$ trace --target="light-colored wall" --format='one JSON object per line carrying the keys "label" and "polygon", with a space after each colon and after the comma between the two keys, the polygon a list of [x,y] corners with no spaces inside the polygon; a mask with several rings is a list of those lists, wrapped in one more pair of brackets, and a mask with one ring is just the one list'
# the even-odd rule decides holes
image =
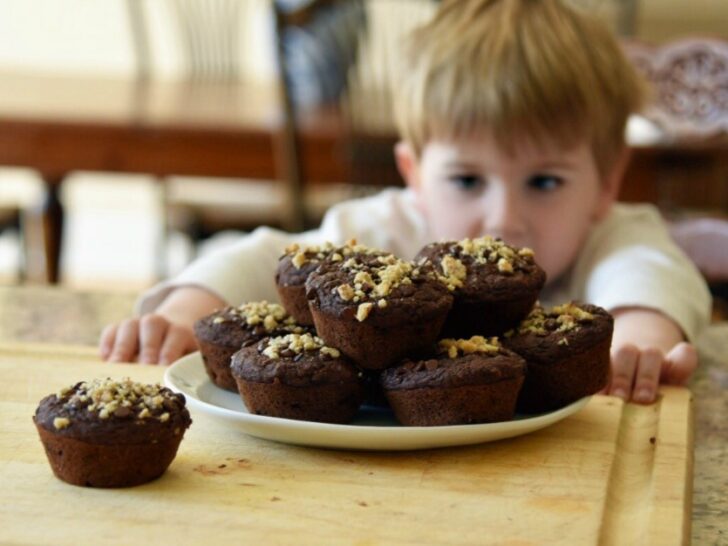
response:
{"label": "light-colored wall", "polygon": [[[134,76],[137,68],[127,0],[0,0],[0,70],[23,70],[56,73],[102,74],[109,76]],[[184,44],[173,0],[131,0],[142,3],[154,76],[164,78],[180,77],[185,71]],[[271,78],[273,74],[271,40],[273,24],[268,11],[269,0],[238,0],[241,6],[238,12],[240,33],[239,43],[240,71],[245,78]]]}
{"label": "light-colored wall", "polygon": [[[21,69],[51,72],[74,72],[124,76],[134,75],[136,67],[126,0],[0,0],[0,69]],[[660,42],[691,34],[716,35],[728,39],[728,0],[637,0],[639,6],[636,26],[638,37],[651,41]],[[271,38],[272,25],[267,12],[268,0],[238,0],[246,7],[240,11],[242,31],[239,50],[243,60],[241,70],[245,77],[268,79],[273,76]],[[151,49],[154,74],[160,77],[176,77],[184,72],[183,48],[171,0],[135,0],[143,3],[150,31]],[[577,0],[609,14],[622,0]]]}
{"label": "light-colored wall", "polygon": [[86,73],[131,74],[134,68],[134,63],[125,7],[122,0],[0,0],[0,68],[51,71],[64,71]]}
{"label": "light-colored wall", "polygon": [[638,37],[654,43],[659,43],[685,36],[697,35],[702,36],[710,35],[728,39],[728,0],[642,0],[639,4],[637,26]]}

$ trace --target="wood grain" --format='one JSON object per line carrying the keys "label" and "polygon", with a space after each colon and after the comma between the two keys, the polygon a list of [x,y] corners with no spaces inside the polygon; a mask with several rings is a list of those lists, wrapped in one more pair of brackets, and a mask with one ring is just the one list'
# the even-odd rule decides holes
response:
{"label": "wood grain", "polygon": [[0,478],[5,495],[0,520],[3,542],[30,544],[79,544],[89,539],[106,544],[152,543],[197,544],[247,543],[284,544],[580,544],[683,544],[689,535],[692,436],[691,395],[686,389],[663,387],[659,403],[649,406],[625,405],[615,398],[597,396],[580,412],[552,427],[515,439],[459,448],[395,453],[318,450],[258,440],[229,429],[202,414],[193,413],[194,422],[168,472],[159,480],[140,487],[118,490],[94,490],[70,486],[53,478],[30,418],[38,402],[45,395],[78,380],[109,376],[152,382],[161,380],[163,368],[153,366],[99,363],[93,349],[64,346],[0,345]]}

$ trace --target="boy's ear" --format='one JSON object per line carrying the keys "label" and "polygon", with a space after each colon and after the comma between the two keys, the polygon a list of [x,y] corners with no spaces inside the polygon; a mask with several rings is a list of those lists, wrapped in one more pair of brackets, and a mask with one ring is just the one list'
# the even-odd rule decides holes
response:
{"label": "boy's ear", "polygon": [[618,155],[611,169],[606,173],[602,182],[603,183],[602,194],[599,206],[596,212],[596,219],[599,220],[605,218],[611,209],[612,204],[618,199],[624,175],[631,156],[631,151],[628,146],[624,146]]}
{"label": "boy's ear", "polygon": [[407,185],[413,189],[417,189],[419,185],[419,174],[417,157],[413,148],[410,143],[404,141],[400,141],[395,144],[394,151],[395,159],[398,170]]}

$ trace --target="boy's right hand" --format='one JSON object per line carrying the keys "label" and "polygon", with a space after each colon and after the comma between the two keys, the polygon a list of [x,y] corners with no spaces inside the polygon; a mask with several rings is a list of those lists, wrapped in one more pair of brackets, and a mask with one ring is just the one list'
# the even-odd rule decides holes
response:
{"label": "boy's right hand", "polygon": [[133,362],[170,364],[185,354],[198,350],[193,330],[195,321],[226,305],[226,302],[206,289],[196,286],[183,286],[173,290],[155,311],[141,316],[106,326],[101,335],[99,346],[100,354],[103,359],[113,362]]}
{"label": "boy's right hand", "polygon": [[151,313],[138,318],[129,319],[117,324],[111,324],[105,327],[101,335],[99,348],[102,359],[112,362],[132,362],[169,364],[186,354],[197,350],[197,344],[192,328],[171,321],[163,315]]}

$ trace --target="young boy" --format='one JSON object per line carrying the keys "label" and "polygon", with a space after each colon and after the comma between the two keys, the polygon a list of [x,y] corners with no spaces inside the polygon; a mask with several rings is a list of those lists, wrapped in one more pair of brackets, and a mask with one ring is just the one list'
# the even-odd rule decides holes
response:
{"label": "young boy", "polygon": [[611,379],[607,393],[646,404],[655,399],[658,382],[684,384],[697,366],[697,354],[691,342],[709,319],[710,297],[700,274],[674,246],[653,207],[614,205],[627,156],[623,137],[627,117],[640,106],[640,84],[613,37],[599,23],[553,0],[455,0],[443,3],[433,21],[417,31],[411,39],[397,93],[398,122],[402,138],[394,153],[408,189],[391,189],[371,198],[343,203],[331,208],[318,230],[292,236],[261,227],[232,247],[195,263],[176,278],[154,288],[140,300],[140,318],[107,327],[100,341],[101,356],[112,361],[170,362],[196,348],[191,328],[195,320],[226,304],[276,298],[273,275],[282,248],[293,242],[312,244],[328,240],[341,244],[350,237],[410,259],[425,243],[491,234],[513,245],[530,247],[549,277],[541,299],[547,306],[575,299],[602,305],[615,316]]}

